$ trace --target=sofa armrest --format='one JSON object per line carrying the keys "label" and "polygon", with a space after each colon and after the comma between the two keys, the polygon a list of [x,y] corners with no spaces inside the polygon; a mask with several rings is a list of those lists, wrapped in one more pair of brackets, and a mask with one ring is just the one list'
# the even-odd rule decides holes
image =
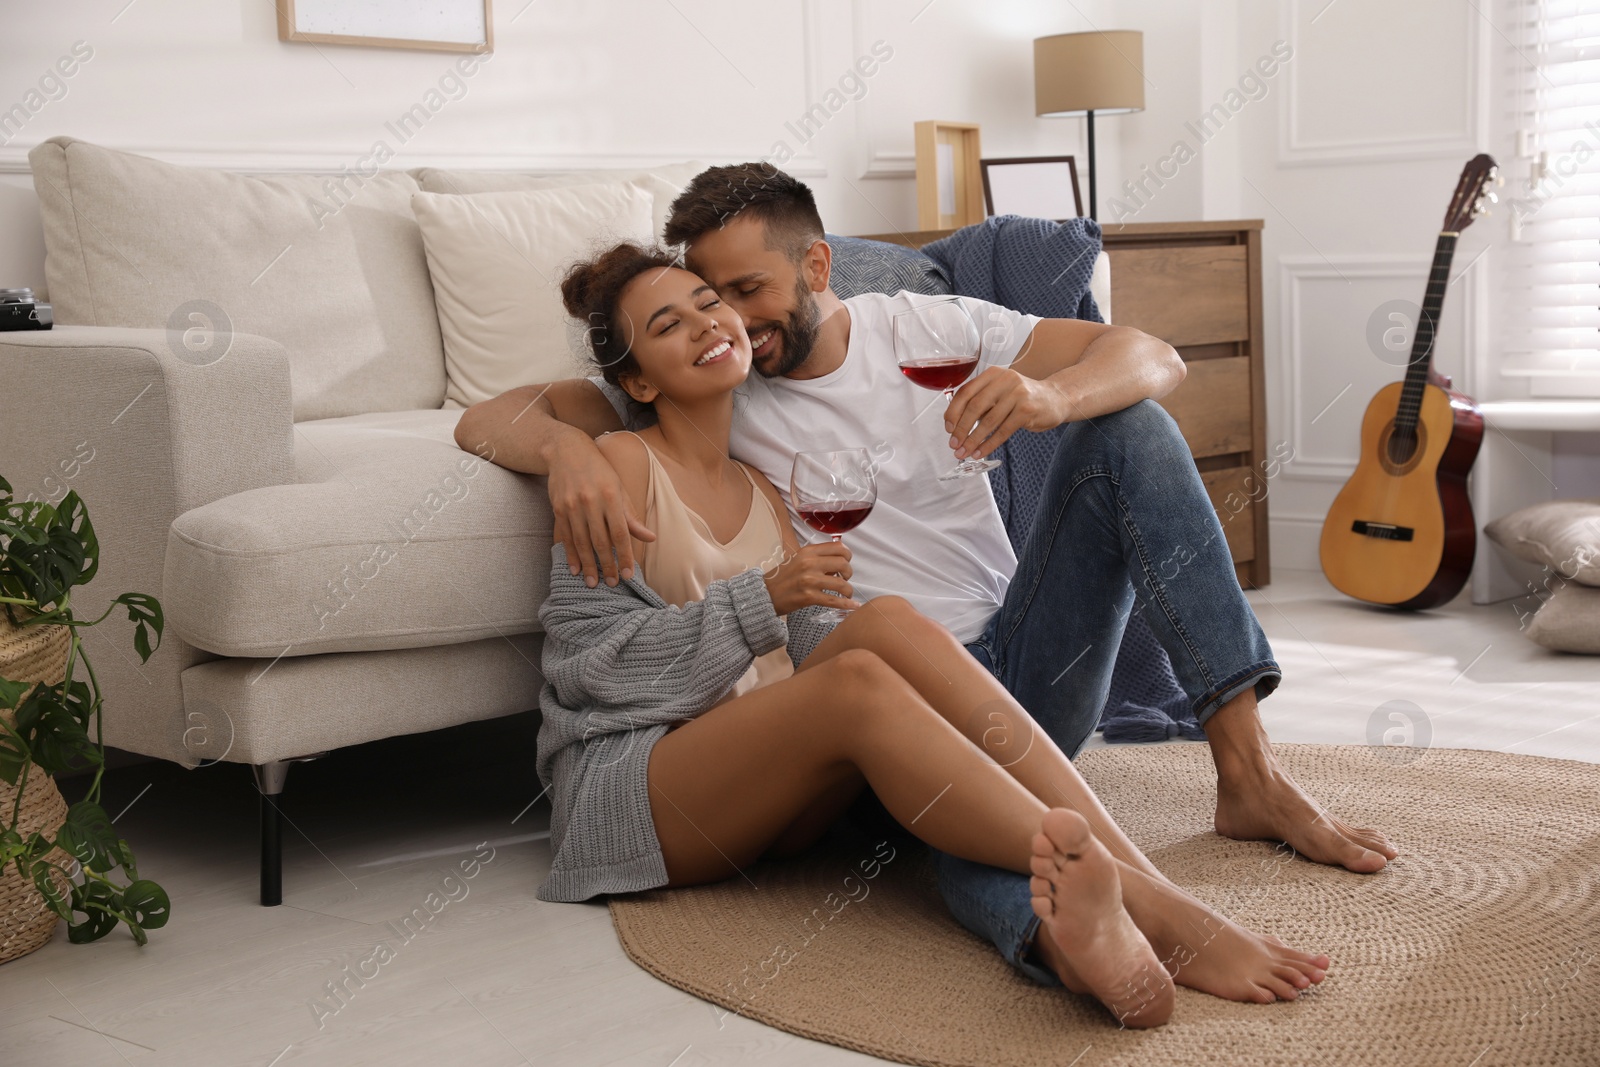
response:
{"label": "sofa armrest", "polygon": [[[0,475],[10,481],[17,497],[57,502],[71,489],[86,501],[101,547],[100,573],[73,598],[80,617],[94,618],[124,591],[161,593],[168,528],[178,515],[228,494],[294,481],[289,363],[281,345],[261,336],[233,334],[222,358],[203,364],[161,329],[61,326],[49,331],[0,332]],[[120,614],[84,637],[106,697],[105,741],[119,748],[187,763],[179,672],[209,656],[183,643],[169,627],[161,648],[145,665],[132,653],[131,624]]]}
{"label": "sofa armrest", "polygon": [[[121,496],[138,498],[140,510],[150,514],[153,493],[170,495],[170,507],[157,535],[164,546],[166,525],[178,514],[235,492],[293,481],[292,416],[287,355],[277,342],[256,335],[234,334],[223,357],[201,365],[163,330],[113,327],[63,326],[47,331],[0,332],[0,413],[0,473],[10,479],[18,495],[57,499],[72,487],[68,471],[80,466],[85,472],[107,457],[97,449],[94,461],[72,463],[79,442],[105,441],[117,454],[111,461],[127,469],[138,490]],[[95,516],[94,500],[81,491]]]}

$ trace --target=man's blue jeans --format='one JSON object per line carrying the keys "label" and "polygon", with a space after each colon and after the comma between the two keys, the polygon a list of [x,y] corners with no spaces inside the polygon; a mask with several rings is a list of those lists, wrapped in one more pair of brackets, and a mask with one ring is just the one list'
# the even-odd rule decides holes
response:
{"label": "man's blue jeans", "polygon": [[[1170,415],[1148,399],[1125,410],[1069,425],[1063,433],[1026,543],[1003,605],[969,651],[994,674],[1068,756],[1074,758],[1095,729],[1109,689],[1117,651],[1131,612],[1139,612],[1169,654],[1177,678],[1202,724],[1231,698],[1253,686],[1258,699],[1274,690],[1282,674],[1239,584],[1222,529],[1185,442]],[[1006,959],[1040,984],[1060,984],[1051,971],[1024,958],[1040,923],[1031,908],[1028,876],[936,852],[939,887],[952,912],[968,929],[991,940]]]}

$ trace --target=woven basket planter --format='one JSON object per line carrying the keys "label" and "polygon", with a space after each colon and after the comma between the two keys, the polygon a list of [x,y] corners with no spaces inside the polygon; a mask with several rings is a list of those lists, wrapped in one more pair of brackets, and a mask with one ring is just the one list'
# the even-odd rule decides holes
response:
{"label": "woven basket planter", "polygon": [[[19,875],[13,862],[0,871],[0,964],[37,950],[51,939],[59,919],[32,883]],[[17,630],[0,610],[0,676],[13,681],[55,683],[62,680],[70,643],[70,628],[49,624]],[[24,838],[36,831],[52,836],[65,819],[68,807],[53,779],[35,766],[29,768],[17,828]],[[7,818],[16,799],[16,788],[0,779],[0,805]],[[72,858],[58,848],[47,857],[52,861],[67,867]],[[15,725],[9,712],[0,712],[9,724]]]}

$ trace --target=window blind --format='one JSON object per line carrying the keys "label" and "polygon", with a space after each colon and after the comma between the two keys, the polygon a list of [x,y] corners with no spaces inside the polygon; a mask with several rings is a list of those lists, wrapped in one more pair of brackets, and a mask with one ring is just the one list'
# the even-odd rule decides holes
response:
{"label": "window blind", "polygon": [[1512,238],[1508,259],[1502,372],[1531,378],[1529,391],[1538,394],[1600,395],[1600,10],[1594,0],[1516,0],[1507,7],[1513,18],[1517,160],[1506,174]]}

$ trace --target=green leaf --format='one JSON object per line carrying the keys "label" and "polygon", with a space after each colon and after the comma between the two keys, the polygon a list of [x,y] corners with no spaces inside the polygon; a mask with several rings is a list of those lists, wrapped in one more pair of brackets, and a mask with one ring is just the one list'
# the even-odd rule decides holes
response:
{"label": "green leaf", "polygon": [[64,524],[72,539],[81,549],[83,566],[75,584],[85,584],[93,578],[98,568],[99,556],[98,539],[88,515],[87,506],[74,489],[68,492],[58,508],[58,516],[64,517]]}
{"label": "green leaf", "polygon": [[120,904],[116,891],[106,883],[92,879],[74,886],[72,893],[72,909],[85,915],[84,919],[76,922],[68,917],[68,932],[69,942],[76,944],[88,943],[99,939],[115,929],[119,920],[114,912]]}
{"label": "green leaf", "polygon": [[[92,711],[92,698],[87,685],[80,681],[50,685],[40,684],[18,707],[15,716],[15,728],[37,764],[48,774],[58,774],[74,769],[72,758],[79,755],[93,765],[101,760],[98,747],[89,739],[87,731]],[[5,762],[4,746],[0,743],[0,766]]]}
{"label": "green leaf", "polygon": [[31,752],[16,731],[0,722],[0,779],[13,786],[17,785],[23,767],[31,761]]}
{"label": "green leaf", "polygon": [[37,683],[31,682],[18,682],[0,677],[0,708],[11,709],[16,707],[18,703],[33,687]]}
{"label": "green leaf", "polygon": [[100,805],[87,801],[79,801],[69,808],[67,818],[58,832],[57,844],[71,854],[88,869],[102,873],[110,871],[120,863],[124,844],[115,832],[110,819]]}
{"label": "green leaf", "polygon": [[27,852],[27,847],[20,833],[14,829],[8,829],[0,832],[0,873],[17,857],[23,855]]}
{"label": "green leaf", "polygon": [[170,916],[171,905],[166,891],[152,880],[134,880],[123,892],[123,911],[133,918],[138,925],[146,929],[158,929],[166,924]]}
{"label": "green leaf", "polygon": [[126,840],[118,838],[115,854],[116,861],[123,869],[131,880],[138,880],[136,860],[131,847]]}
{"label": "green leaf", "polygon": [[75,888],[63,870],[56,865],[46,862],[38,862],[32,868],[31,874],[35,886],[52,911],[70,923],[72,919],[72,912],[68,902],[68,896],[56,883],[52,875],[59,873],[71,893]]}
{"label": "green leaf", "polygon": [[98,568],[99,542],[82,499],[74,491],[68,493],[57,508],[41,502],[8,505],[7,512],[15,521],[6,525],[7,548],[0,555],[0,594],[34,600],[42,611],[60,605],[72,587],[90,581]]}
{"label": "green leaf", "polygon": [[34,831],[28,835],[24,859],[30,863],[44,858],[57,846],[40,831]]}
{"label": "green leaf", "polygon": [[[136,624],[134,639],[135,648],[142,660],[147,662],[154,649],[159,647],[164,625],[164,614],[159,600],[153,595],[133,592],[116,597],[113,602],[127,606],[129,619]],[[151,647],[147,626],[156,634],[156,645]]]}

